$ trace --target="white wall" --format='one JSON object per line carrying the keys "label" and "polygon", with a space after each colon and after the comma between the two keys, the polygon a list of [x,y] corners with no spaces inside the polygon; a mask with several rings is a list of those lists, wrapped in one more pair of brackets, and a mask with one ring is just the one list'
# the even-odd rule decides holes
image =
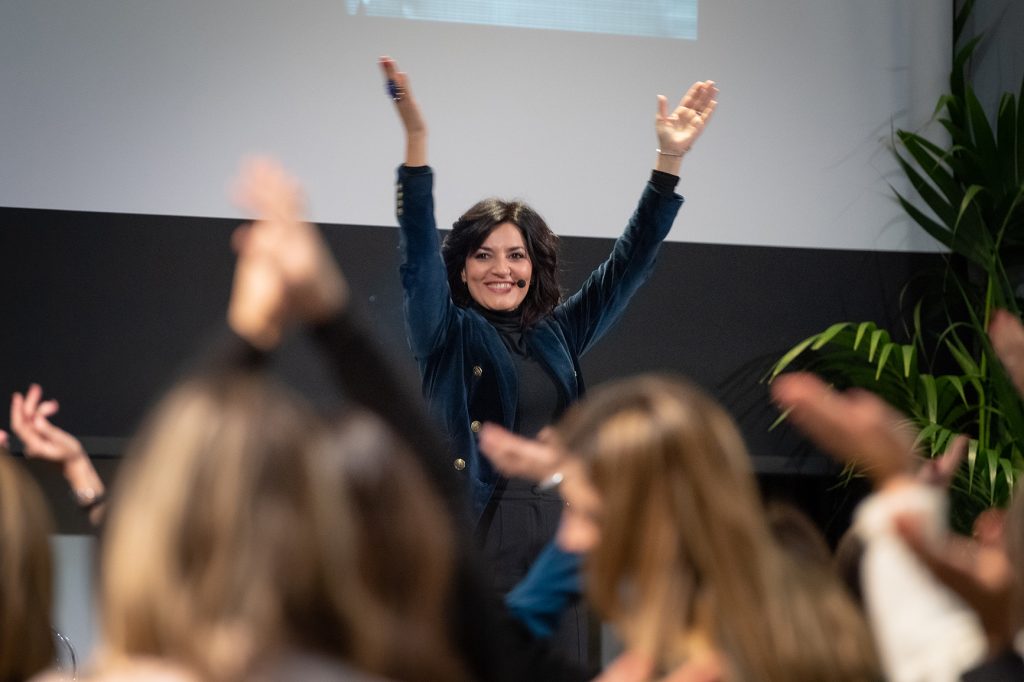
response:
{"label": "white wall", "polygon": [[721,83],[721,107],[711,129],[685,164],[682,190],[690,200],[671,238],[688,241],[850,248],[921,249],[931,244],[904,221],[887,188],[894,167],[884,145],[892,125],[917,128],[929,115],[949,69],[949,4],[932,0],[705,0],[699,5],[698,40],[645,38],[348,16],[343,0],[180,0],[7,0],[0,7],[0,206],[211,216],[235,216],[224,189],[242,154],[264,150],[280,156],[307,184],[316,219],[334,223],[392,225],[391,178],[402,149],[398,127],[375,66],[376,55],[390,52],[411,74],[432,128],[432,160],[438,172],[439,221],[446,225],[481,195],[522,196],[536,205],[560,234],[614,236],[632,207],[653,157],[652,115],[657,92],[676,97],[695,79],[713,78]]}

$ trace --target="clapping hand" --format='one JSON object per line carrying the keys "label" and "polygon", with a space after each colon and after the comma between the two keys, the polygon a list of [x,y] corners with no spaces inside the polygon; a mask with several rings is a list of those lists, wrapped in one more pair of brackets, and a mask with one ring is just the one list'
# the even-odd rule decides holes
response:
{"label": "clapping hand", "polygon": [[103,502],[105,494],[105,486],[95,469],[90,458],[79,440],[69,433],[53,424],[50,420],[60,409],[56,400],[42,400],[42,388],[37,384],[32,384],[24,395],[16,392],[12,397],[10,413],[11,428],[24,444],[24,453],[27,457],[44,460],[59,466],[66,481],[87,512],[92,523],[99,524],[104,513]]}
{"label": "clapping hand", "polygon": [[[897,412],[878,397],[865,391],[836,392],[814,375],[796,373],[779,377],[773,384],[772,393],[781,406],[790,410],[790,419],[817,444],[841,461],[862,468],[880,490],[900,484],[947,487],[967,451],[968,441],[965,436],[956,437],[942,458],[924,462],[914,454],[914,433]],[[1001,538],[991,532],[979,540],[947,535],[929,541],[920,517],[904,514],[895,518],[896,530],[921,562],[945,585],[964,599],[978,615],[985,629],[991,652],[996,652],[1011,642],[1013,631],[1009,606],[1013,575]],[[998,350],[1004,342],[1006,352],[1024,352],[1024,331],[1019,322],[1004,321],[1006,338],[992,341]]]}
{"label": "clapping hand", "polygon": [[306,220],[301,188],[274,160],[259,157],[244,163],[235,195],[236,202],[255,216],[254,222],[239,227],[233,236],[233,246],[239,255],[228,316],[233,329],[256,346],[267,349],[276,345],[289,318],[315,323],[327,320],[347,304],[348,296],[347,284],[317,228]]}
{"label": "clapping hand", "polygon": [[808,373],[793,373],[780,376],[771,385],[772,396],[782,408],[789,410],[789,420],[819,446],[842,463],[852,465],[868,476],[878,488],[901,480],[912,479],[920,461],[915,448],[916,430],[911,427],[905,417],[874,394],[857,388],[840,394],[815,375]]}
{"label": "clapping hand", "polygon": [[549,478],[557,472],[564,459],[564,455],[560,448],[551,442],[551,431],[547,432],[548,442],[529,439],[513,433],[495,424],[488,423],[483,426],[479,435],[479,444],[480,450],[502,474],[508,477],[517,477],[539,482]]}
{"label": "clapping hand", "polygon": [[[1003,532],[1005,515],[999,510],[990,510],[976,520],[974,538],[950,538],[938,548],[927,543],[916,519],[900,518],[897,522],[897,530],[918,557],[936,577],[968,603],[978,615],[986,632],[990,653],[995,654],[1011,645],[1016,631],[1012,597],[1024,567],[1011,565]],[[1003,310],[995,310],[988,331],[993,348],[1018,391],[1024,394],[1024,325],[1017,316]],[[1011,527],[1011,532],[1020,533],[1024,529]],[[1023,500],[1017,499],[1014,504],[1019,505]],[[1022,494],[1018,486],[1017,495]]]}
{"label": "clapping hand", "polygon": [[80,458],[87,458],[87,454],[78,439],[51,423],[49,419],[59,411],[59,405],[56,400],[42,400],[42,388],[37,384],[32,384],[24,395],[17,392],[13,394],[10,409],[11,428],[24,444],[24,452],[26,456],[41,459],[65,466]]}

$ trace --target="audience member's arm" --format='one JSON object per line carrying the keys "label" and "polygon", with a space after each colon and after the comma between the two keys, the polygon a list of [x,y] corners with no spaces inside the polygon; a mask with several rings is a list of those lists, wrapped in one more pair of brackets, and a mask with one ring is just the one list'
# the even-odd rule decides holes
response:
{"label": "audience member's arm", "polygon": [[305,221],[299,186],[271,161],[259,159],[245,166],[236,195],[238,202],[260,218],[257,222],[239,229],[234,240],[239,254],[228,317],[231,329],[257,347],[269,349],[276,345],[287,322],[296,321],[309,325],[331,363],[338,384],[348,398],[377,415],[418,453],[425,469],[459,517],[465,515],[465,493],[459,480],[452,474],[444,444],[427,414],[418,393],[399,378],[371,335],[350,310],[347,283],[316,226]]}
{"label": "audience member's arm", "polygon": [[568,503],[589,495],[590,487],[584,465],[580,459],[567,453],[560,444],[553,429],[544,429],[535,440],[514,433],[497,424],[486,423],[479,433],[479,449],[504,476],[522,478],[536,482],[543,487],[557,487],[562,497]]}
{"label": "audience member's arm", "polygon": [[[820,446],[841,461],[859,467],[872,481],[877,491],[858,509],[855,526],[865,545],[862,572],[863,587],[868,614],[888,679],[898,682],[913,680],[955,680],[985,656],[985,637],[980,622],[971,608],[933,576],[897,533],[897,521],[913,515],[931,547],[940,547],[947,541],[945,490],[925,482],[917,474],[913,431],[908,429],[906,420],[878,397],[863,390],[838,393],[811,374],[790,374],[778,378],[771,389],[776,400],[790,412],[790,420]],[[946,463],[937,479],[947,479],[951,462]]]}
{"label": "audience member's arm", "polygon": [[351,311],[343,310],[329,320],[313,327],[314,336],[329,357],[337,382],[351,400],[376,414],[418,454],[421,463],[451,508],[462,528],[468,527],[468,504],[463,483],[453,473],[446,447],[435,425],[427,414],[420,394],[399,377],[364,324]]}
{"label": "audience member's arm", "polygon": [[[1024,574],[1024,567],[1012,565],[1006,546],[1004,514],[988,514],[978,518],[973,541],[961,538],[936,546],[928,543],[917,519],[909,518],[898,519],[897,528],[905,542],[934,575],[971,606],[980,619],[986,635],[990,659],[971,674],[965,675],[965,679],[985,679],[984,675],[997,671],[1022,670],[1024,666],[1019,657],[1011,653],[1017,624],[1022,618],[1012,610],[1014,585]],[[989,330],[990,340],[1009,377],[1019,391],[1024,395],[1024,326],[1018,317],[1006,311],[996,310],[993,315]],[[1009,528],[1010,533],[1021,533],[1024,529]],[[1022,500],[1015,498],[1015,504],[1024,504]],[[987,522],[988,530],[978,527]],[[988,523],[992,518],[999,518],[996,523]]]}
{"label": "audience member's arm", "polygon": [[16,392],[12,397],[10,412],[11,428],[24,444],[24,452],[26,456],[51,462],[59,466],[76,500],[93,525],[100,525],[105,508],[106,489],[91,460],[78,439],[53,424],[50,420],[60,409],[56,400],[42,400],[42,388],[37,384],[32,384],[24,395]]}

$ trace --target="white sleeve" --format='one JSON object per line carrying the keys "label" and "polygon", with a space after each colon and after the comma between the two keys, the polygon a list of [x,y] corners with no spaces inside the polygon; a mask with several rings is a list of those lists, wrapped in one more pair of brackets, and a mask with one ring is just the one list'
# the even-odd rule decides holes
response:
{"label": "white sleeve", "polygon": [[922,519],[927,541],[936,543],[946,535],[947,499],[943,491],[920,484],[872,495],[856,511],[854,527],[865,546],[861,570],[862,587],[869,620],[887,678],[893,682],[953,682],[960,679],[961,674],[984,659],[987,645],[982,625],[973,610],[954,593],[938,581],[914,555],[894,529],[893,519],[896,515],[909,513]]}

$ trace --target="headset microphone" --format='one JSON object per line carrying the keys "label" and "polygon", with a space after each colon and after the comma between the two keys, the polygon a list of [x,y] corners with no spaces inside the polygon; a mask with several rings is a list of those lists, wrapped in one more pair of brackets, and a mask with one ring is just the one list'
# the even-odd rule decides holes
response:
{"label": "headset microphone", "polygon": [[516,286],[519,288],[525,288],[527,283],[525,279],[520,279],[516,282]]}

